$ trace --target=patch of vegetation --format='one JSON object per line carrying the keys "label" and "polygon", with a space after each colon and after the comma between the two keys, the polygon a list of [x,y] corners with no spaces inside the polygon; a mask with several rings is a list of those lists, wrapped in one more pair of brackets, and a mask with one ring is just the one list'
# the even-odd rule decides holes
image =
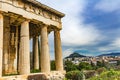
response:
{"label": "patch of vegetation", "polygon": [[92,68],[91,64],[85,62],[81,62],[78,66],[78,69],[81,70],[92,70]]}
{"label": "patch of vegetation", "polygon": [[[82,62],[76,65],[77,64],[72,63],[72,61],[65,61],[65,67],[66,73],[67,71],[66,78],[69,80],[79,80],[78,76],[80,76],[81,71],[85,72],[82,74],[84,74],[86,79],[89,80],[120,80],[120,67],[119,62],[116,67],[116,65],[112,65],[105,62],[103,61],[99,62],[98,61],[96,65],[91,62],[91,65],[90,63]],[[113,70],[110,69],[115,69]]]}
{"label": "patch of vegetation", "polygon": [[112,70],[104,72],[97,76],[95,76],[87,80],[120,80],[120,71],[117,71]]}
{"label": "patch of vegetation", "polygon": [[51,70],[56,70],[55,61],[53,59],[51,62]]}
{"label": "patch of vegetation", "polygon": [[85,76],[83,72],[81,71],[69,71],[71,72],[67,72],[66,75],[65,75],[68,80],[84,80],[85,78]]}
{"label": "patch of vegetation", "polygon": [[32,72],[30,73],[37,73],[41,71],[38,69],[34,69],[30,71]]}
{"label": "patch of vegetation", "polygon": [[77,70],[78,70],[78,66],[74,64],[70,61],[66,61],[65,64],[65,68],[66,72]]}
{"label": "patch of vegetation", "polygon": [[90,70],[88,71],[84,71],[85,77],[87,79],[92,77],[96,75],[96,71],[94,70]]}
{"label": "patch of vegetation", "polygon": [[2,76],[9,76],[18,75],[20,74],[15,73],[17,74],[5,74]]}
{"label": "patch of vegetation", "polygon": [[[118,62],[117,66],[110,64],[107,63],[103,61],[102,62],[98,61],[97,62],[96,66],[95,64],[91,62],[92,63],[82,62],[81,62],[77,65],[75,64],[71,61],[65,61],[64,65],[66,72],[77,70],[81,70],[79,71],[84,70],[96,70],[102,68],[109,70],[112,69],[116,70],[120,70],[120,66]],[[54,65],[56,64],[52,64],[52,65],[54,69]],[[100,69],[100,71],[101,71],[101,70]]]}

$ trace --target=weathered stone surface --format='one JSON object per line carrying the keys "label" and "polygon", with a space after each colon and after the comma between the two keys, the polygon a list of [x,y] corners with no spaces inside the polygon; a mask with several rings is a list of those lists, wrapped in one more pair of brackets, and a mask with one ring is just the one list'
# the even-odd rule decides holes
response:
{"label": "weathered stone surface", "polygon": [[10,47],[9,48],[10,44],[10,28],[9,21],[9,17],[4,16],[4,25],[3,34],[4,32],[3,41],[3,74],[7,74],[8,72],[8,67],[9,69],[8,62],[9,55],[10,51],[9,53]]}
{"label": "weathered stone surface", "polygon": [[64,80],[65,76],[60,72],[56,71],[54,71],[48,74],[38,73],[37,73],[25,75],[21,75],[9,76],[4,77],[0,78],[0,80]]}
{"label": "weathered stone surface", "polygon": [[60,73],[62,72],[56,71],[52,71],[51,74],[50,74],[47,76],[49,80],[64,80],[65,77],[64,74]]}
{"label": "weathered stone surface", "polygon": [[46,76],[43,74],[36,74],[34,75],[29,75],[27,79],[28,80],[48,80]]}

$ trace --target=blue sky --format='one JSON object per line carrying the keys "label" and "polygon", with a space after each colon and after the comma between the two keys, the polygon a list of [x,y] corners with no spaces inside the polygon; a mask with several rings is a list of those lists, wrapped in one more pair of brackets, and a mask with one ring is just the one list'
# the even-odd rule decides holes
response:
{"label": "blue sky", "polygon": [[[78,52],[85,55],[90,55],[94,56],[105,53],[116,52],[120,52],[120,9],[119,4],[120,6],[120,0],[37,0],[40,1],[42,3],[47,5],[66,14],[66,16],[62,19],[63,27],[62,31],[61,32],[62,45],[63,53],[63,57],[65,57],[74,52]],[[53,41],[54,37],[52,32],[49,36],[50,46],[51,59],[54,59],[54,45]]]}

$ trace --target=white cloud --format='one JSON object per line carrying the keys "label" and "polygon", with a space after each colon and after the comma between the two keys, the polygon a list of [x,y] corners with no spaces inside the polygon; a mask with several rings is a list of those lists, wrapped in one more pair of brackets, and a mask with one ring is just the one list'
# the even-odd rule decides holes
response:
{"label": "white cloud", "polygon": [[[85,3],[84,2],[86,1],[82,0],[75,0],[77,1],[69,0],[38,0],[36,1],[40,1],[40,2],[49,6],[60,11],[65,12],[70,12],[72,15],[72,13],[76,13],[76,11],[79,12],[77,11],[82,11],[83,7],[83,6]],[[78,6],[75,5],[80,5]],[[74,11],[73,12],[73,10],[74,10]]]}
{"label": "white cloud", "polygon": [[98,48],[99,51],[110,51],[114,50],[119,51],[120,47],[120,38],[116,38],[116,39],[109,44],[109,45],[102,47]]}
{"label": "white cloud", "polygon": [[98,51],[103,52],[110,51],[108,50],[113,50],[113,47],[111,46],[103,46],[105,47],[100,47],[99,46]]}
{"label": "white cloud", "polygon": [[96,3],[95,9],[96,9],[100,10],[104,12],[108,12],[119,11],[120,9],[119,4],[120,6],[120,0],[100,0],[100,1],[97,5]]}
{"label": "white cloud", "polygon": [[111,43],[112,46],[120,48],[120,38],[118,38],[114,41],[113,41],[112,45]]}
{"label": "white cloud", "polygon": [[100,39],[100,37],[99,39],[100,35],[99,31],[95,28],[96,27],[92,24],[87,25],[83,23],[84,17],[82,17],[81,13],[83,12],[86,5],[85,0],[82,0],[78,1],[80,0],[75,1],[71,0],[73,1],[68,1],[74,4],[70,5],[72,4],[69,4],[65,6],[62,7],[67,7],[70,9],[65,10],[66,14],[66,16],[63,21],[63,25],[62,36],[62,41],[64,44],[65,45],[71,45],[75,46],[82,45],[88,45],[95,44],[96,40]]}
{"label": "white cloud", "polygon": [[91,25],[78,25],[71,23],[69,26],[69,28],[63,30],[62,39],[64,40],[62,40],[64,44],[69,46],[70,45],[76,46],[83,45],[92,45],[98,42],[95,42],[101,40],[102,36],[100,39],[100,35],[99,32],[96,28]]}

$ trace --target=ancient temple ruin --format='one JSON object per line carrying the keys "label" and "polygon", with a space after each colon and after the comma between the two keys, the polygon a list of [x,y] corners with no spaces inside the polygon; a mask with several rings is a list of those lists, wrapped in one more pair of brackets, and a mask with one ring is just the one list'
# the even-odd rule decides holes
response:
{"label": "ancient temple ruin", "polygon": [[[34,69],[38,69],[41,68],[41,73],[49,73],[51,72],[50,67],[50,57],[48,41],[48,36],[53,30],[54,34],[54,39],[55,51],[55,55],[56,71],[58,71],[62,72],[63,70],[62,52],[60,35],[60,31],[62,28],[61,18],[64,17],[64,14],[39,2],[35,0],[0,0],[0,77],[5,74],[18,74],[22,75],[26,74],[30,74],[30,45],[29,41],[32,37],[33,39],[33,51],[34,57],[33,55],[34,63]],[[41,45],[39,47],[38,44],[38,39],[40,36],[40,41]],[[40,48],[40,56],[38,53],[39,51],[38,51]]]}

